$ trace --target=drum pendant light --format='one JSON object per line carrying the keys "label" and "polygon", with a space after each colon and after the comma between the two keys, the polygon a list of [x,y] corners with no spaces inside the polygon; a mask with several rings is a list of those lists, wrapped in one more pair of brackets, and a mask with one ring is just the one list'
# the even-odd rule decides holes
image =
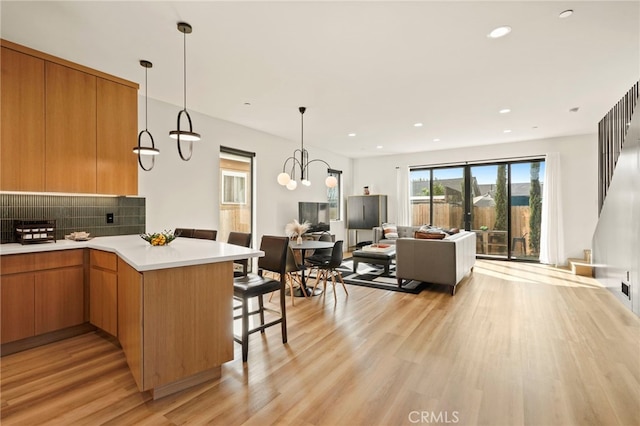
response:
{"label": "drum pendant light", "polygon": [[[141,168],[145,171],[150,171],[155,166],[155,156],[159,154],[160,151],[156,148],[152,134],[148,130],[148,93],[147,70],[153,66],[151,62],[144,60],[140,60],[140,65],[145,68],[145,130],[141,131],[138,136],[138,142],[137,146],[133,148],[133,152],[138,155],[138,162]],[[147,155],[151,156],[151,165],[148,169],[144,165],[141,158],[142,155]],[[151,143],[151,147],[146,147],[141,145],[142,137],[146,134],[149,138]]]}
{"label": "drum pendant light", "polygon": [[[177,148],[181,159],[188,162],[191,158],[193,150],[193,141],[197,141],[200,140],[200,134],[193,132],[193,128],[191,118],[186,108],[186,34],[190,34],[192,32],[192,28],[190,24],[181,22],[176,25],[178,29],[183,35],[184,39],[183,72],[184,106],[177,116],[177,130],[170,131],[170,137],[177,140]],[[188,157],[185,157],[182,152],[181,143],[182,141],[189,142],[189,153]],[[188,121],[189,127],[189,131],[181,129],[181,117],[184,113]]]}

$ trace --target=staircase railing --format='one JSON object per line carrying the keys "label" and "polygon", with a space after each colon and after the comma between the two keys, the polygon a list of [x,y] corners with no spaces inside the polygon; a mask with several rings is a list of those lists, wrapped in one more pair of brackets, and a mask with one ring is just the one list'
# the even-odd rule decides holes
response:
{"label": "staircase railing", "polygon": [[620,153],[624,144],[625,139],[640,93],[640,81],[633,86],[607,114],[603,117],[598,126],[599,130],[599,153],[599,214],[602,209]]}

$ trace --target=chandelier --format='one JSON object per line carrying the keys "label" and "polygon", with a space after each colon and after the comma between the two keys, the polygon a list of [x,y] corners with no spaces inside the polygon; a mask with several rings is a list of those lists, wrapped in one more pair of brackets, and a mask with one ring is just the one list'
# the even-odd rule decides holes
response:
{"label": "chandelier", "polygon": [[[307,186],[311,185],[308,175],[309,171],[308,168],[311,163],[316,162],[321,162],[325,164],[330,168],[332,167],[326,161],[319,159],[308,160],[309,156],[308,152],[304,147],[304,121],[303,117],[307,107],[299,107],[301,118],[301,148],[294,151],[292,156],[288,157],[283,164],[283,171],[277,177],[277,182],[291,191],[297,189],[296,170],[299,169],[300,178],[302,185]],[[334,188],[338,184],[336,177],[330,175],[326,178],[325,183],[327,187]],[[289,173],[286,172],[288,163],[290,163],[291,168]]]}

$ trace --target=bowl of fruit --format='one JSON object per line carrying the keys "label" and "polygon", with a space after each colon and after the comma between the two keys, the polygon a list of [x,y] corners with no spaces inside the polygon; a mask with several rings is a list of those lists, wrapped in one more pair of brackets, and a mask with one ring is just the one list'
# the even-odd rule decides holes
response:
{"label": "bowl of fruit", "polygon": [[178,236],[172,231],[168,231],[164,230],[166,231],[155,233],[150,233],[142,234],[139,236],[153,246],[166,246]]}

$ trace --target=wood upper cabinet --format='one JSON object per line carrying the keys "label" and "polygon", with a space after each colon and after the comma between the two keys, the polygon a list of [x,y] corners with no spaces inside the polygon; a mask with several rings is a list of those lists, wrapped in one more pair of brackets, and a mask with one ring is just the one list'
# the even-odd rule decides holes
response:
{"label": "wood upper cabinet", "polygon": [[45,187],[46,191],[65,192],[96,193],[96,77],[92,75],[54,63],[46,62],[46,156],[46,172]]}
{"label": "wood upper cabinet", "polygon": [[97,192],[102,194],[137,195],[137,176],[138,169],[137,156],[132,153],[132,149],[137,143],[137,90],[131,87],[101,78],[97,78]]}
{"label": "wood upper cabinet", "polygon": [[116,195],[137,195],[137,157],[131,152],[137,141],[137,84],[1,39],[2,47],[1,136],[1,173],[0,190],[93,193]]}
{"label": "wood upper cabinet", "polygon": [[0,60],[2,85],[1,92],[1,121],[0,190],[43,191],[45,187],[44,171],[45,145],[45,60],[27,55],[2,47]]}

